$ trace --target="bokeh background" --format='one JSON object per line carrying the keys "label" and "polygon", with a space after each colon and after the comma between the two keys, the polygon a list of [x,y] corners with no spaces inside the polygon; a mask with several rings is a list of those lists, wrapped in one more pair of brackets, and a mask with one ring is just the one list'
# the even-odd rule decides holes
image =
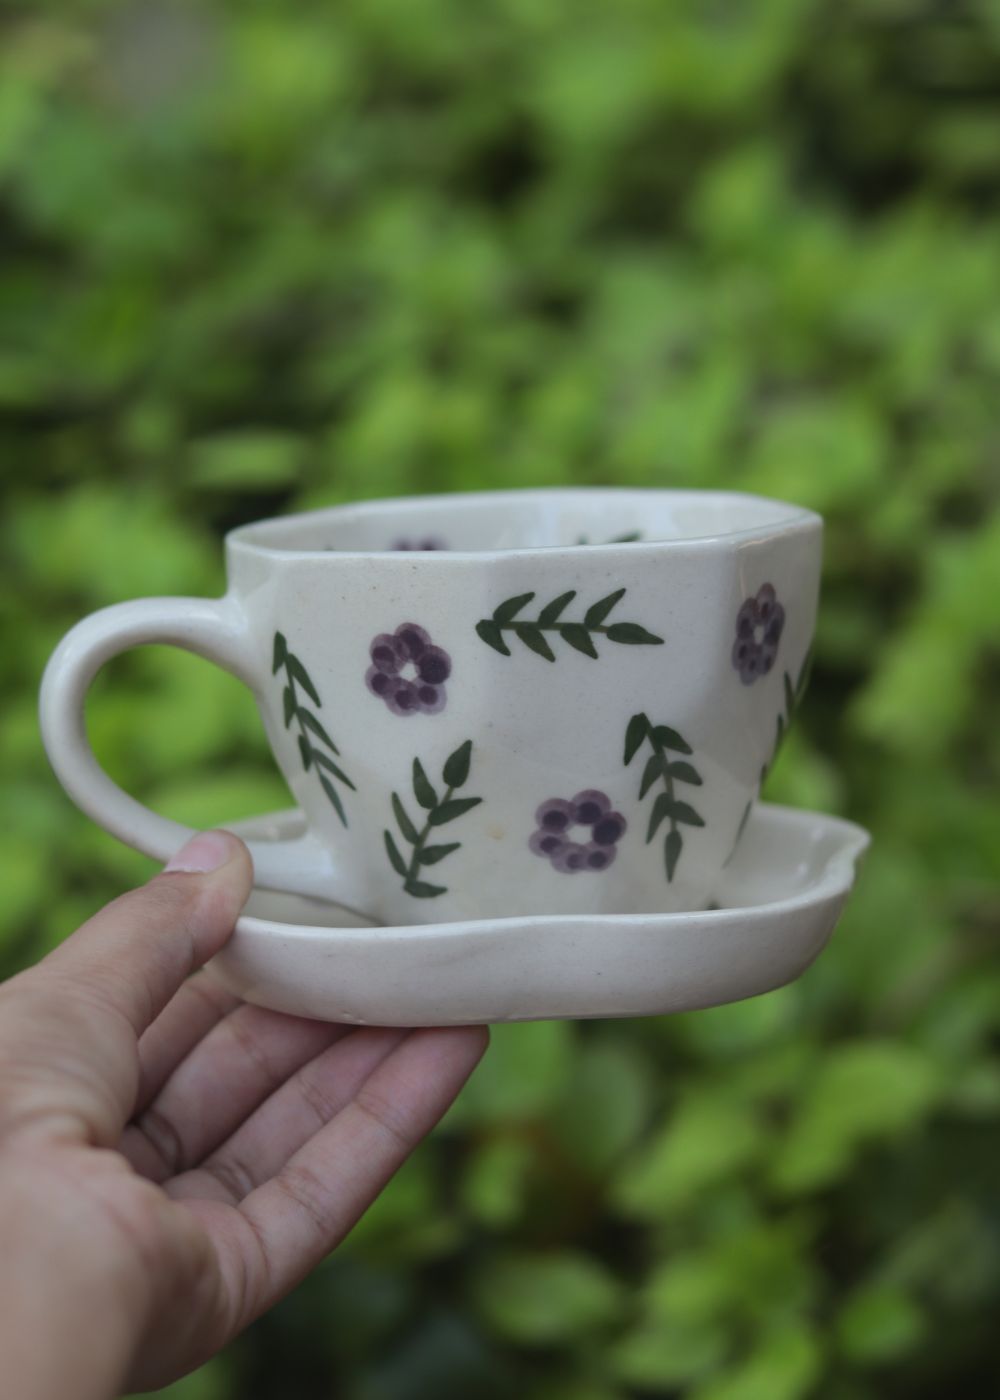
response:
{"label": "bokeh background", "polygon": [[[0,0],[0,602],[5,700],[0,719],[0,961],[7,972],[35,958],[102,902],[153,868],[84,821],[55,786],[39,745],[34,701],[44,659],[67,626],[99,605],[144,594],[221,592],[223,531],[257,516],[379,494],[561,483],[743,488],[807,503],[828,518],[825,588],[812,687],[766,795],[862,820],[877,840],[832,949],[796,986],[738,1006],[650,1022],[504,1027],[461,1103],[325,1268],[227,1354],[170,1391],[173,1400],[507,1400],[806,1400],[914,1400],[993,1393],[1000,1294],[1000,805],[996,802],[1000,692],[1000,3],[917,0],[227,0]],[[149,647],[110,666],[90,705],[94,742],[114,775],[160,810],[201,825],[287,804],[250,700],[231,679],[192,657]]]}

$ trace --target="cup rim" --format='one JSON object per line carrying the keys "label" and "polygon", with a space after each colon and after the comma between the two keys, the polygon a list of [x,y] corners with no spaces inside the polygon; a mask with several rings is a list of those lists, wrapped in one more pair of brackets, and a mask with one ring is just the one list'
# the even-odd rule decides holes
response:
{"label": "cup rim", "polygon": [[[718,489],[664,488],[604,486],[558,486],[548,487],[434,493],[346,502],[264,518],[233,528],[225,537],[227,549],[285,561],[319,559],[328,561],[373,558],[411,562],[415,556],[446,566],[457,563],[503,558],[574,555],[592,556],[595,551],[663,552],[694,548],[714,548],[822,529],[823,517],[805,506],[753,493]],[[586,498],[636,497],[733,503],[747,502],[774,507],[774,518],[749,526],[650,540],[599,542],[567,545],[505,546],[475,550],[332,549],[269,543],[267,534],[316,523],[319,518],[362,513],[368,517],[425,509],[431,504],[445,512],[469,506],[470,499],[485,508],[530,500],[541,505],[549,498],[564,501],[569,497]]]}

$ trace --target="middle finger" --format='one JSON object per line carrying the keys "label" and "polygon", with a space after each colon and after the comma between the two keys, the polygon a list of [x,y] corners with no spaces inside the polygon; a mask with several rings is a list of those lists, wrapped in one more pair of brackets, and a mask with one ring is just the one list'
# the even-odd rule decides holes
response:
{"label": "middle finger", "polygon": [[287,1015],[243,1004],[217,1024],[170,1076],[154,1099],[125,1127],[118,1149],[139,1173],[159,1183],[194,1165],[230,1136],[243,1120],[298,1068],[347,1033],[350,1028]]}

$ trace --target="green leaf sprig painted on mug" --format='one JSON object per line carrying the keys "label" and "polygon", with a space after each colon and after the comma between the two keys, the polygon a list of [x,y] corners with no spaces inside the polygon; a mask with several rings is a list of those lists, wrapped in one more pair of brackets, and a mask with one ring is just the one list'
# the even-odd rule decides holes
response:
{"label": "green leaf sprig painted on mug", "polygon": [[512,655],[503,634],[512,634],[531,651],[552,663],[556,657],[545,633],[557,635],[572,648],[592,659],[599,658],[594,638],[603,635],[610,642],[628,645],[660,645],[664,640],[634,622],[607,622],[608,616],[625,595],[626,589],[621,588],[590,605],[581,621],[566,621],[562,615],[576,597],[576,590],[568,590],[541,608],[535,619],[528,620],[518,616],[536,596],[533,591],[510,597],[495,608],[491,618],[483,619],[476,624],[476,631],[482,641],[504,656]]}
{"label": "green leaf sprig painted on mug", "polygon": [[[758,787],[758,793],[772,769],[808,686],[812,663],[812,651],[810,647],[801,665],[797,679],[794,683],[789,672],[785,671],[783,678],[784,708],[778,715],[776,721],[776,735],[770,758],[762,766]],[[730,853],[724,865],[729,865],[745,832],[755,799],[751,798],[746,804],[740,820]]]}
{"label": "green leaf sprig painted on mug", "polygon": [[435,865],[460,848],[461,842],[426,844],[435,828],[451,823],[482,802],[481,797],[455,797],[454,793],[466,783],[470,769],[472,741],[467,740],[449,756],[442,769],[443,796],[439,796],[418,758],[413,759],[412,785],[415,800],[426,816],[421,827],[412,819],[398,794],[393,791],[391,801],[395,819],[404,842],[412,848],[407,861],[389,829],[384,830],[385,849],[390,863],[402,880],[405,892],[416,898],[434,898],[447,892],[447,887],[433,884],[419,879],[422,868]]}
{"label": "green leaf sprig painted on mug", "polygon": [[663,791],[656,795],[651,812],[646,838],[647,844],[651,842],[664,821],[670,822],[664,845],[664,856],[667,881],[672,882],[684,845],[682,826],[703,827],[705,821],[689,803],[678,798],[675,788],[677,782],[700,787],[703,779],[686,757],[676,758],[670,754],[691,755],[693,750],[677,731],[666,725],[654,725],[643,712],[632,715],[627,727],[625,741],[624,762],[627,767],[643,745],[648,744],[651,750],[644,769],[639,792],[640,801],[658,781],[663,783]]}
{"label": "green leaf sprig painted on mug", "polygon": [[356,787],[331,755],[339,755],[339,750],[319,719],[301,699],[300,689],[317,708],[323,705],[318,692],[301,660],[288,649],[286,638],[277,630],[274,639],[272,675],[284,670],[286,682],[283,694],[283,713],[286,730],[295,719],[299,728],[298,743],[304,769],[315,773],[325,793],[345,827],[348,823],[342,800],[335,784],[339,782],[354,792]]}
{"label": "green leaf sprig painted on mug", "polygon": [[794,684],[788,670],[783,674],[784,711],[778,714],[776,722],[776,735],[774,747],[770,758],[762,769],[761,778],[762,783],[772,769],[796,713],[801,703],[809,683],[812,661],[812,651],[810,647],[801,665],[797,679]]}

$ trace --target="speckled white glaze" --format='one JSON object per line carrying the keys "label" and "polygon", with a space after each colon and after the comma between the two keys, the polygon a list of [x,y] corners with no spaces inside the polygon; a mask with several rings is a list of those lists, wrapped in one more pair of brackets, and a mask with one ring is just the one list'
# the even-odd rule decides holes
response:
{"label": "speckled white glaze", "polygon": [[[739,848],[717,885],[718,908],[695,913],[501,918],[405,927],[364,927],[349,911],[298,896],[256,893],[226,947],[209,966],[229,989],[249,1001],[294,1014],[350,1023],[408,1026],[460,1024],[532,1019],[644,1016],[695,1009],[752,996],[783,985],[803,972],[825,946],[851,889],[868,837],[859,826],[828,816],[762,804],[754,810]],[[248,839],[288,839],[304,828],[304,816],[294,811],[233,827]]]}
{"label": "speckled white glaze", "polygon": [[[43,737],[60,780],[80,806],[120,839],[165,859],[190,833],[128,797],[99,769],[82,732],[84,692],[100,665],[116,652],[145,641],[173,643],[213,659],[251,686],[278,763],[307,819],[307,830],[292,840],[253,847],[258,886],[336,900],[394,925],[528,914],[648,913],[699,908],[712,893],[774,747],[777,719],[786,713],[785,674],[797,678],[811,643],[820,581],[820,518],[795,506],[727,493],[594,490],[463,494],[361,504],[263,522],[234,531],[227,539],[228,590],[222,599],[153,599],[117,605],[83,621],[62,641],[46,672],[41,699]],[[537,808],[548,798],[569,799],[582,790],[600,790],[628,824],[608,868],[565,873],[529,848]],[[639,711],[682,736],[700,784],[676,788],[701,825],[680,820],[683,852],[667,880],[663,826],[647,844],[649,816],[662,785],[638,797],[648,746],[626,768],[623,749],[629,718]],[[426,816],[412,794],[413,762],[418,759],[441,797],[443,763],[466,740],[471,742],[469,778],[455,795],[482,801],[431,834],[435,843],[458,844],[439,864],[413,869],[434,896],[414,897],[386,855],[387,830],[408,863],[413,855],[390,806],[395,791],[417,826]],[[452,665],[435,712],[397,713],[369,687],[372,643],[407,623],[418,624]],[[507,598],[534,594],[516,617],[535,620],[546,603],[574,590],[561,619],[581,621],[596,602],[625,590],[592,640],[597,658],[580,653],[557,630],[546,633],[555,660],[538,655],[508,629],[508,656],[489,646],[476,630]],[[286,727],[283,700],[287,676],[273,671],[276,633],[305,670],[318,703],[295,691],[336,745],[336,755],[310,732],[315,747],[355,786],[323,770],[344,808],[345,828],[313,765],[303,768],[296,722]],[[771,586],[785,613],[773,669],[747,685],[732,660],[737,615],[765,584]],[[663,640],[654,644],[616,643],[613,624],[625,622]],[[446,549],[398,549],[430,538]],[[637,531],[639,542],[614,543],[615,536]]]}

